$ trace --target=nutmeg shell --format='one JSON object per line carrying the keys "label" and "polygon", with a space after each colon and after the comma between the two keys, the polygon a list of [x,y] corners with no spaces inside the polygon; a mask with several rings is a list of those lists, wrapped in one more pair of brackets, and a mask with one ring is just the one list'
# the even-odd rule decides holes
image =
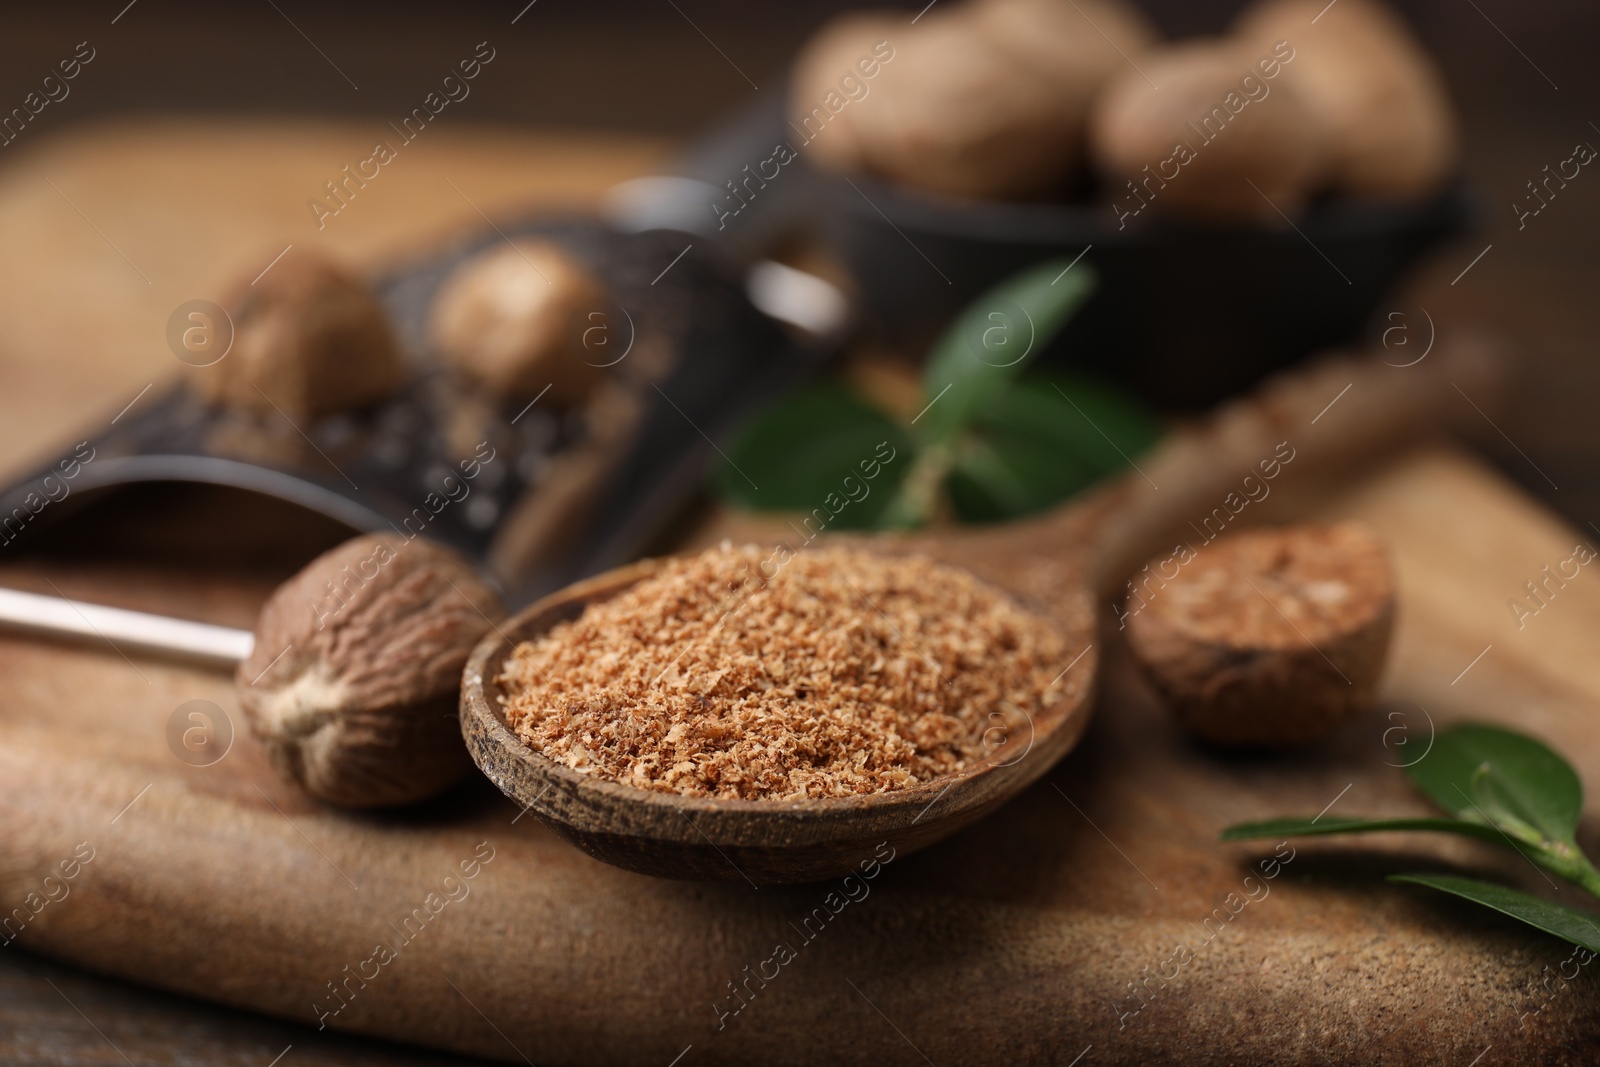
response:
{"label": "nutmeg shell", "polygon": [[253,730],[280,771],[315,796],[342,807],[367,808],[407,804],[433,796],[461,779],[471,766],[460,736],[457,708],[461,673],[472,647],[503,613],[501,599],[456,552],[427,539],[381,534],[356,537],[317,558],[275,592],[259,614],[254,651],[237,669],[240,700]]}

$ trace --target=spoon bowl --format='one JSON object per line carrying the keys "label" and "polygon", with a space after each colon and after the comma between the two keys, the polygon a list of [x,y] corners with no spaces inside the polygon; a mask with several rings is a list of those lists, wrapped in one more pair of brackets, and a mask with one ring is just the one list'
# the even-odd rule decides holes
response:
{"label": "spoon bowl", "polygon": [[537,638],[562,621],[576,618],[588,604],[614,596],[655,572],[657,560],[628,565],[565,588],[531,605],[478,644],[465,669],[461,703],[462,732],[475,763],[504,793],[588,853],[611,864],[650,875],[693,880],[744,880],[756,885],[814,881],[846,874],[872,861],[922,848],[977,820],[1040,776],[1078,741],[1088,718],[1090,687],[1079,679],[1092,676],[1093,662],[1078,664],[1072,685],[1055,687],[1060,698],[1032,717],[1030,730],[1015,731],[984,758],[963,771],[892,791],[858,796],[784,800],[698,798],[626,785],[572,769],[532,749],[505,721],[498,676],[518,643]]}

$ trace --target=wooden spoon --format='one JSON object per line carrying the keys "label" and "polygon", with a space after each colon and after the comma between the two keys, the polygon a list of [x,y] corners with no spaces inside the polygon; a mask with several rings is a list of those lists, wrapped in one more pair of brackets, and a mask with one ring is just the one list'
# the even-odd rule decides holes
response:
{"label": "wooden spoon", "polygon": [[1032,721],[1032,737],[1013,738],[970,769],[900,790],[857,797],[775,801],[694,798],[628,786],[580,772],[546,758],[522,741],[503,719],[497,678],[514,647],[651,574],[658,564],[648,559],[575,584],[532,605],[479,643],[465,668],[461,704],[463,734],[475,762],[502,791],[590,854],[621,867],[657,876],[703,880],[745,880],[754,885],[810,881],[845,874],[884,855],[919,849],[980,818],[1038,779],[1076,744],[1086,725],[1104,643],[1097,631],[1106,604],[1139,562],[1182,539],[1198,549],[1228,525],[1250,521],[1249,497],[1287,490],[1326,490],[1330,478],[1359,469],[1405,437],[1437,427],[1443,414],[1462,406],[1451,382],[1480,383],[1492,363],[1480,346],[1435,352],[1430,365],[1399,369],[1373,359],[1333,358],[1269,383],[1253,396],[1218,411],[1200,424],[1176,431],[1125,476],[1042,517],[1006,525],[860,538],[880,552],[917,553],[969,570],[1053,621],[1070,651],[1057,680],[1055,701]]}

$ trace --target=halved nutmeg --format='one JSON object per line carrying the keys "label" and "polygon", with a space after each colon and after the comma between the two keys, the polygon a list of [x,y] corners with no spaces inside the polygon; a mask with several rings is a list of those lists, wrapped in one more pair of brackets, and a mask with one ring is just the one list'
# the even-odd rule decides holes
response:
{"label": "halved nutmeg", "polygon": [[315,796],[341,806],[367,808],[410,803],[431,797],[460,779],[471,767],[460,733],[457,710],[461,673],[472,647],[504,611],[500,600],[464,559],[446,547],[424,539],[382,534],[357,537],[323,554],[278,589],[260,612],[254,650],[236,672],[240,701],[254,731],[278,769]]}
{"label": "halved nutmeg", "polygon": [[1389,647],[1395,611],[1395,579],[1385,546],[1373,531],[1357,523],[1250,530],[1152,562],[1132,584],[1122,615],[1132,649],[1149,677],[1187,728],[1204,741],[1227,746],[1294,746],[1317,741],[1372,706]]}
{"label": "halved nutmeg", "polygon": [[608,311],[607,292],[593,274],[556,243],[534,237],[498,244],[467,260],[445,281],[432,305],[429,330],[442,359],[466,377],[508,401],[529,401],[548,389],[552,403],[579,404],[601,380],[610,357],[588,352],[583,343],[598,322],[603,325]]}

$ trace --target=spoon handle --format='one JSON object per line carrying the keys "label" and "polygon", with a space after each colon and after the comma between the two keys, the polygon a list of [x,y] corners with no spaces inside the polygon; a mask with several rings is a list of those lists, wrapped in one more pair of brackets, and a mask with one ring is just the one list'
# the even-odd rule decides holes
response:
{"label": "spoon handle", "polygon": [[1085,583],[1101,604],[1114,598],[1143,563],[1181,543],[1202,546],[1235,521],[1248,526],[1270,513],[1255,505],[1272,496],[1271,516],[1278,521],[1327,495],[1329,488],[1352,475],[1384,464],[1409,443],[1436,433],[1458,419],[1478,417],[1464,397],[1489,394],[1501,361],[1500,346],[1481,336],[1467,335],[1439,345],[1425,360],[1403,368],[1383,361],[1378,352],[1337,354],[1295,367],[1262,384],[1255,391],[1173,429],[1151,453],[1129,459],[1129,470],[1112,481],[1038,517],[999,526],[944,529],[910,539],[931,554],[988,571],[992,580],[1050,601]]}
{"label": "spoon handle", "polygon": [[1100,596],[1111,594],[1146,560],[1182,541],[1199,545],[1214,538],[1235,514],[1252,523],[1260,510],[1249,506],[1276,494],[1313,504],[1342,479],[1387,462],[1409,443],[1438,432],[1459,418],[1476,415],[1462,396],[1486,393],[1500,363],[1498,346],[1483,337],[1469,336],[1439,346],[1425,364],[1401,368],[1383,361],[1377,352],[1327,358],[1272,378],[1255,391],[1175,430],[1146,460],[1095,498],[1046,518],[1087,541],[1091,583]]}

